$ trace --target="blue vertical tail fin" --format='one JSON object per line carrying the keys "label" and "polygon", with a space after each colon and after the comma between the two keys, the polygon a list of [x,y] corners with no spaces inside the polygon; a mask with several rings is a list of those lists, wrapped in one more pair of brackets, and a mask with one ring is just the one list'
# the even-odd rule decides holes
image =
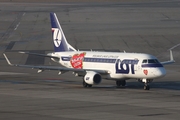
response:
{"label": "blue vertical tail fin", "polygon": [[54,47],[54,51],[57,52],[72,51],[76,51],[76,49],[75,49],[70,45],[69,44],[67,41],[62,29],[59,22],[57,17],[55,13],[50,13],[50,17],[52,30],[52,35]]}

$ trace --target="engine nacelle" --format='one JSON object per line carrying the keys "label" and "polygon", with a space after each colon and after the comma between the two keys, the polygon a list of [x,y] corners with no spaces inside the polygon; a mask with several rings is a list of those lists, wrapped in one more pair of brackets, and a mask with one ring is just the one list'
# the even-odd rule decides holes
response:
{"label": "engine nacelle", "polygon": [[95,84],[99,84],[100,83],[102,79],[101,80],[101,75],[95,72],[91,71],[87,71],[86,76],[85,74],[84,80],[86,83],[91,85]]}

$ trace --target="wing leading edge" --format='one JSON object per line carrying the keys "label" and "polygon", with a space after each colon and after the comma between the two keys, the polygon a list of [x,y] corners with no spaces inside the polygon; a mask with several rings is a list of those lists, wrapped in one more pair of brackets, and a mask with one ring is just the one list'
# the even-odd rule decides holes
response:
{"label": "wing leading edge", "polygon": [[33,55],[38,56],[51,58],[58,59],[60,58],[55,56],[50,55],[46,54],[48,55],[44,54],[41,54],[37,53],[25,52],[21,51],[18,53],[25,54]]}
{"label": "wing leading edge", "polygon": [[66,72],[71,71],[76,73],[80,73],[83,74],[84,73],[85,75],[86,71],[91,71],[98,72],[100,74],[108,74],[111,72],[104,70],[90,69],[81,69],[67,68],[63,67],[49,66],[40,66],[28,65],[14,64],[11,63],[5,53],[3,53],[4,56],[7,62],[10,66],[23,67],[27,68],[38,69],[38,73],[43,71],[46,70],[56,70],[62,72]]}

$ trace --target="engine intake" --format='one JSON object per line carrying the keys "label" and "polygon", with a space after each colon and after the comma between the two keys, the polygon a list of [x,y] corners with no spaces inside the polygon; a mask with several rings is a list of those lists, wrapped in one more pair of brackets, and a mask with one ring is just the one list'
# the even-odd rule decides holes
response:
{"label": "engine intake", "polygon": [[84,80],[86,83],[91,85],[95,84],[99,84],[100,83],[102,79],[101,80],[101,75],[95,72],[91,71],[87,71],[86,76],[85,74]]}

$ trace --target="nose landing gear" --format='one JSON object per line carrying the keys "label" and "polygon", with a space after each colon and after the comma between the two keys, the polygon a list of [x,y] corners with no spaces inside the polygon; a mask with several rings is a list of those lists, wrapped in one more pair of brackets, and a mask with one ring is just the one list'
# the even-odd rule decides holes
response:
{"label": "nose landing gear", "polygon": [[154,80],[150,79],[138,79],[139,82],[143,82],[144,84],[144,90],[150,90],[150,86],[149,83],[150,83]]}
{"label": "nose landing gear", "polygon": [[144,90],[150,90],[150,87],[148,83],[145,83],[144,88]]}

